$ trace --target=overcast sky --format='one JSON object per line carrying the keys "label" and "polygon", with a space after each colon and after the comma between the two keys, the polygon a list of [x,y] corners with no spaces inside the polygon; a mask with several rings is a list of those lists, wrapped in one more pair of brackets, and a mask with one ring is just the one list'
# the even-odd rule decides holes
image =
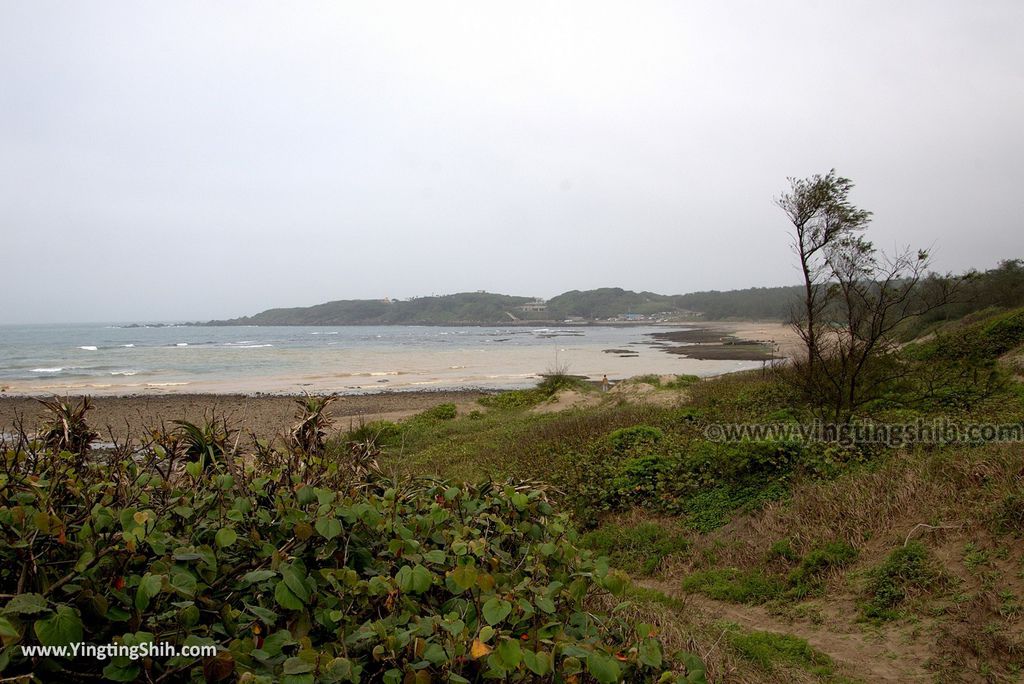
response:
{"label": "overcast sky", "polygon": [[820,2],[305,2],[60,2],[1,0],[0,5],[0,322],[190,320],[251,314],[273,306],[307,305],[334,299],[396,297],[474,290],[543,296],[606,285],[668,293],[796,283],[784,215],[771,203],[790,177],[836,170],[855,181],[854,202],[876,213],[869,235],[879,246],[933,246],[938,270],[993,267],[1000,259],[1024,256],[1024,1]]}

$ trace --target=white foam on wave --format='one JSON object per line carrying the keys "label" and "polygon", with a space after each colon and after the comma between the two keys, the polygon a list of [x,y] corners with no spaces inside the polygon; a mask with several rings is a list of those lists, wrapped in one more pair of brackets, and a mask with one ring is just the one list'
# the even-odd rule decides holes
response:
{"label": "white foam on wave", "polygon": [[65,369],[62,367],[54,367],[52,368],[39,368],[31,369],[31,372],[38,373],[57,373],[62,371]]}
{"label": "white foam on wave", "polygon": [[139,371],[133,370],[126,370],[122,371],[111,371],[109,375],[120,376],[132,376],[136,375]]}
{"label": "white foam on wave", "polygon": [[98,349],[97,346],[87,345],[83,346],[79,346],[78,348],[82,350],[92,351],[96,351]]}
{"label": "white foam on wave", "polygon": [[131,348],[135,347],[135,344],[129,343],[127,344],[120,345],[122,346],[120,347],[127,348]]}
{"label": "white foam on wave", "polygon": [[242,345],[243,344],[236,345],[232,345],[238,348],[247,349],[254,348],[273,347],[273,344],[254,344]]}
{"label": "white foam on wave", "polygon": [[187,347],[188,345],[188,343],[184,342],[180,343],[176,343],[175,346],[180,347]]}
{"label": "white foam on wave", "polygon": [[188,382],[165,382],[163,383],[146,383],[146,387],[160,387],[179,386],[188,385]]}

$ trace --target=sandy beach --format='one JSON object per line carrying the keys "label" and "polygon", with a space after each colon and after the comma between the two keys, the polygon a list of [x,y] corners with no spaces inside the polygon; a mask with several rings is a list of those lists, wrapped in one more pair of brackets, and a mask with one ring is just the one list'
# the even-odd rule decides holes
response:
{"label": "sandy beach", "polygon": [[[91,395],[95,403],[89,420],[106,438],[109,431],[120,438],[127,434],[137,436],[165,421],[181,419],[199,423],[210,414],[227,417],[232,425],[243,432],[268,437],[288,427],[295,417],[295,397],[305,392],[316,394],[339,393],[339,399],[329,408],[337,430],[378,419],[399,420],[441,403],[455,403],[462,412],[477,408],[476,399],[503,386],[533,386],[554,358],[552,350],[560,350],[559,362],[565,363],[569,372],[597,381],[605,373],[613,382],[641,374],[693,374],[712,376],[761,366],[762,361],[727,358],[731,346],[711,343],[711,350],[725,357],[701,360],[685,358],[692,348],[688,342],[663,342],[661,347],[635,344],[620,350],[580,345],[577,340],[565,337],[547,349],[516,348],[429,352],[421,368],[411,366],[384,377],[368,376],[359,391],[352,391],[349,378],[341,382],[327,374],[295,377],[257,377],[145,389],[126,383],[100,387],[12,388],[0,395],[0,432],[10,433],[21,416],[28,431],[38,428],[44,409],[35,397],[54,395]],[[776,322],[702,322],[692,330],[716,341],[723,334],[740,341],[769,344],[785,357],[798,349],[799,339],[790,327]],[[437,367],[454,367],[438,373]]]}
{"label": "sandy beach", "polygon": [[791,331],[779,323],[695,322],[684,324],[635,326],[573,326],[530,329],[477,327],[439,328],[403,326],[370,328],[272,327],[189,327],[141,329],[103,327],[7,331],[8,339],[0,339],[0,396],[90,395],[95,396],[166,396],[184,394],[264,394],[297,395],[303,393],[373,394],[383,391],[459,390],[468,388],[507,389],[532,386],[545,373],[557,368],[594,380],[648,374],[690,374],[706,377],[758,367],[775,345],[785,350]]}
{"label": "sandy beach", "polygon": [[[254,433],[261,437],[271,437],[289,427],[294,421],[296,409],[295,397],[261,395],[255,396],[236,394],[177,394],[164,396],[95,397],[88,420],[106,441],[111,431],[120,439],[127,435],[137,437],[160,425],[160,421],[184,420],[201,423],[205,417],[214,414],[227,418],[231,426],[245,434]],[[477,407],[476,400],[486,394],[477,390],[458,391],[430,391],[386,392],[339,397],[328,409],[337,430],[342,430],[375,420],[399,420],[442,403],[455,403],[463,413]],[[44,414],[44,408],[36,399],[25,397],[0,397],[0,433],[11,433],[17,420],[23,419],[26,430],[30,432],[38,428]]]}

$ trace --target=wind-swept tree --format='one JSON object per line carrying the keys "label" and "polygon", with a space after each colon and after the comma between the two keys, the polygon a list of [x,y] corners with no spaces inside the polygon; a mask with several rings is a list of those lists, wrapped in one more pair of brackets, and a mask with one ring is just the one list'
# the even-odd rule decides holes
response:
{"label": "wind-swept tree", "polygon": [[834,169],[825,175],[815,175],[806,179],[789,178],[790,190],[776,199],[776,204],[785,212],[793,227],[792,247],[798,258],[803,280],[804,292],[800,310],[793,312],[792,321],[805,345],[806,358],[799,360],[807,391],[812,391],[817,367],[822,359],[819,338],[819,331],[830,297],[828,287],[831,271],[828,260],[830,250],[841,241],[851,238],[868,224],[871,214],[853,206],[847,197],[854,184],[848,179],[837,176]]}
{"label": "wind-swept tree", "polygon": [[803,341],[806,355],[793,363],[803,391],[827,416],[837,421],[848,420],[863,404],[877,396],[880,390],[903,372],[891,353],[897,347],[895,331],[909,319],[922,315],[948,302],[960,281],[949,277],[928,277],[928,287],[921,287],[929,266],[928,252],[906,248],[892,256],[879,251],[863,235],[872,213],[855,207],[848,198],[854,183],[832,171],[825,175],[816,175],[806,179],[790,179],[790,190],[776,200],[793,225],[792,246],[799,260],[803,281],[803,301],[793,313],[792,323]]}

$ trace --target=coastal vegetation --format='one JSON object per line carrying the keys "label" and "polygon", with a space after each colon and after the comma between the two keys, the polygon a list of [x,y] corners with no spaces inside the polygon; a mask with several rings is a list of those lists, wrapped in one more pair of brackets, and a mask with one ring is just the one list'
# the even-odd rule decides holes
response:
{"label": "coastal vegetation", "polygon": [[[702,295],[707,311],[772,310],[786,292],[806,353],[756,370],[712,378],[646,375],[603,388],[560,366],[533,388],[486,394],[469,406],[442,400],[409,417],[337,426],[329,413],[337,397],[304,396],[295,400],[296,418],[273,438],[240,432],[224,414],[196,422],[172,416],[129,437],[100,444],[88,399],[45,399],[46,417],[38,427],[16,422],[0,442],[0,675],[4,680],[318,682],[660,682],[1012,681],[1024,671],[1024,268],[1014,259],[984,273],[927,274],[927,254],[909,251],[885,257],[862,236],[870,215],[849,203],[850,181],[830,174],[794,181],[779,203],[791,219],[805,283],[799,288]],[[529,305],[534,300],[478,293],[403,302],[345,303],[264,313],[246,323],[465,322]],[[546,303],[557,316],[600,317],[689,311],[682,298],[609,289],[566,293]],[[25,646],[61,647],[76,642],[214,647],[217,655],[95,659],[25,652]]]}
{"label": "coastal vegetation", "polygon": [[[799,425],[812,420],[817,408],[779,368],[711,379],[638,377],[606,392],[564,372],[554,372],[538,388],[488,395],[469,411],[446,402],[404,420],[370,422],[338,430],[325,415],[329,399],[305,396],[296,402],[296,420],[276,441],[240,436],[223,417],[169,424],[134,442],[99,448],[83,402],[48,402],[52,418],[36,440],[26,431],[5,443],[0,485],[3,674],[130,681],[473,681],[486,675],[528,681],[880,681],[920,675],[979,681],[1016,672],[1021,663],[1022,456],[1015,445],[970,441],[945,444],[769,437],[723,441],[709,438],[709,426],[729,424]],[[863,407],[860,415],[882,423],[940,419],[1019,425],[1024,413],[1018,358],[1024,348],[1024,310],[1013,309],[953,322],[892,353],[907,369],[892,395]],[[138,644],[155,641],[219,647],[217,657],[94,660],[20,657],[19,645],[74,642]],[[946,394],[931,393],[925,367],[961,382]],[[838,624],[852,636],[842,647],[826,638]],[[887,652],[872,633],[908,644]],[[550,412],[568,396],[577,403]]]}

